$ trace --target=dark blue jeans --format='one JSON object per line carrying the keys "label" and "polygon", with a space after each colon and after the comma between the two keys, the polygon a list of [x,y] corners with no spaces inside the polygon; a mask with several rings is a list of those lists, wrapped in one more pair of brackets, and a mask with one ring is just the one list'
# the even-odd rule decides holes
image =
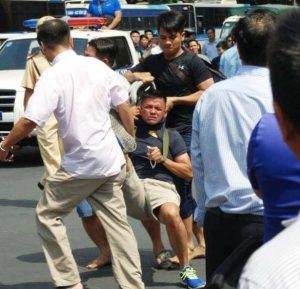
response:
{"label": "dark blue jeans", "polygon": [[[176,187],[179,194],[181,198],[180,210],[180,214],[183,219],[187,218],[194,213],[194,211],[197,205],[192,195],[192,191],[191,188],[192,182],[177,178],[175,182]],[[190,150],[192,133],[191,128],[190,130],[183,132],[180,133],[185,142],[189,156],[190,156]]]}

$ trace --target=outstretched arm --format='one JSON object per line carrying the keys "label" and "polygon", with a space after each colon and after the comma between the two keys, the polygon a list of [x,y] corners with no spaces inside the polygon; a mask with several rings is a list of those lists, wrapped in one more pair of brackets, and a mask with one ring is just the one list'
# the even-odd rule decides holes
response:
{"label": "outstretched arm", "polygon": [[148,72],[135,72],[127,71],[122,75],[131,83],[132,83],[136,81],[142,81],[144,83],[150,83],[154,81],[154,77]]}
{"label": "outstretched arm", "polygon": [[1,144],[1,148],[4,150],[0,150],[0,161],[4,161],[6,158],[8,154],[5,150],[8,150],[17,143],[24,138],[27,137],[36,126],[34,122],[30,120],[25,118],[21,118],[16,124],[12,130],[9,134],[4,140]]}

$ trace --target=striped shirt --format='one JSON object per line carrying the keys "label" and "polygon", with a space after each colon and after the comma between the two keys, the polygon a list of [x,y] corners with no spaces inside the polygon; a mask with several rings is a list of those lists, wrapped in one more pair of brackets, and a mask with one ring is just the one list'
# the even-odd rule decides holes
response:
{"label": "striped shirt", "polygon": [[259,249],[251,256],[243,270],[239,283],[238,289],[296,289],[300,288],[300,247],[299,243],[300,229],[300,217],[299,219]]}
{"label": "striped shirt", "polygon": [[199,217],[197,221],[199,225],[203,224],[205,212],[205,207],[219,207],[224,213],[239,214],[263,214],[263,203],[254,193],[248,180],[246,158],[249,139],[252,131],[256,124],[264,113],[273,111],[271,88],[269,78],[269,69],[253,66],[242,66],[236,76],[213,85],[202,95],[196,106],[193,117],[193,125],[191,149],[191,153],[196,194],[199,211]]}

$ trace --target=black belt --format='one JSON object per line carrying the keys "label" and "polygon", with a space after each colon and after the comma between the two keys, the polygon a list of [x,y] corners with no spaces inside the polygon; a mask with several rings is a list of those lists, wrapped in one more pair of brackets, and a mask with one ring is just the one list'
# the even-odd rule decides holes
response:
{"label": "black belt", "polygon": [[222,211],[219,207],[214,207],[216,208],[206,208],[206,211],[213,214],[226,219],[237,220],[249,222],[255,222],[262,223],[263,221],[263,216],[259,215],[249,214],[236,214],[226,213]]}

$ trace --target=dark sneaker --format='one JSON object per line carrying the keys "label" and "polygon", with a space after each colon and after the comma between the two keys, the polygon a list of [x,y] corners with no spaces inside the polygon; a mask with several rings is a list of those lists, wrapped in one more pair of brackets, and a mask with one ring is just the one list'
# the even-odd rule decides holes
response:
{"label": "dark sneaker", "polygon": [[201,279],[196,275],[196,271],[190,266],[185,266],[180,273],[180,277],[182,281],[186,284],[188,289],[193,289],[204,288],[206,284],[206,282]]}

